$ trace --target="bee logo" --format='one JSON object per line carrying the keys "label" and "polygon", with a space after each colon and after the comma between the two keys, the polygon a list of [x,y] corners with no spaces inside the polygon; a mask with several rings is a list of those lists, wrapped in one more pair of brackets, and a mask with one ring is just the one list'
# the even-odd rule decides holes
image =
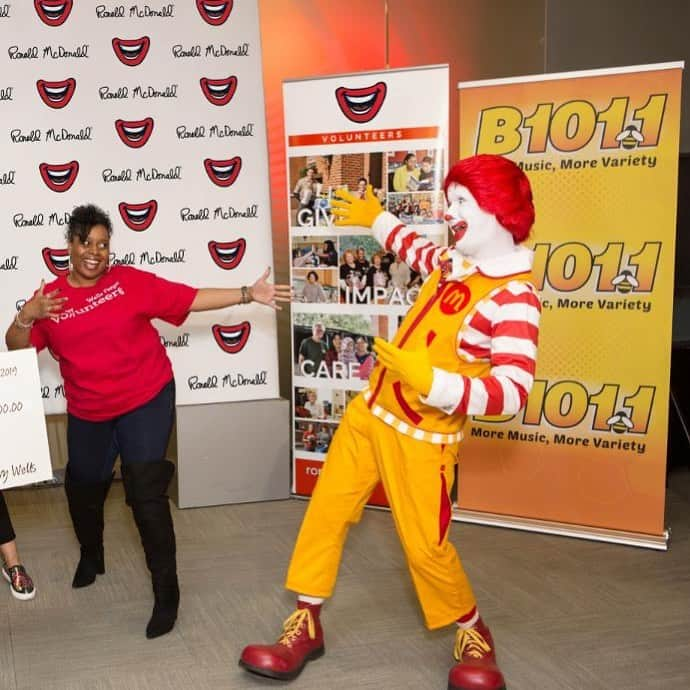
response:
{"label": "bee logo", "polygon": [[612,279],[611,283],[617,291],[623,294],[626,294],[639,287],[639,283],[631,271],[626,269]]}
{"label": "bee logo", "polygon": [[633,424],[632,422],[625,412],[619,411],[608,419],[606,423],[609,425],[611,431],[618,434],[622,434],[633,428]]}
{"label": "bee logo", "polygon": [[616,139],[624,149],[633,149],[635,148],[644,141],[643,136],[637,127],[633,125],[629,125],[622,130],[616,137]]}

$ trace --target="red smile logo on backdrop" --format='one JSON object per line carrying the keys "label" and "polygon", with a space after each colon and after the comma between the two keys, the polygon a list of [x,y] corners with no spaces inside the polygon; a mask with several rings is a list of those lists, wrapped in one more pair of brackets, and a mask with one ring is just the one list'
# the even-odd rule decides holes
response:
{"label": "red smile logo on backdrop", "polygon": [[73,0],[34,0],[34,6],[37,14],[41,20],[47,25],[53,27],[62,25],[67,19],[72,9],[73,4]]}
{"label": "red smile logo on backdrop", "polygon": [[203,93],[207,100],[214,105],[221,106],[225,105],[230,102],[234,95],[237,87],[237,76],[231,76],[225,79],[210,79],[205,77],[200,79],[200,85]]}
{"label": "red smile logo on backdrop", "polygon": [[37,91],[42,101],[48,106],[54,109],[60,109],[68,105],[72,98],[76,87],[76,80],[73,78],[69,78],[62,81],[48,81],[41,79],[36,82]]}
{"label": "red smile logo on backdrop", "polygon": [[139,232],[148,229],[152,223],[156,215],[158,208],[158,204],[156,200],[151,200],[147,202],[136,204],[132,204],[124,202],[119,202],[118,209],[121,217],[126,226],[132,230]]}
{"label": "red smile logo on backdrop", "polygon": [[204,166],[208,176],[211,181],[218,186],[223,187],[229,187],[236,181],[242,166],[242,159],[238,155],[230,159],[220,160],[208,158],[204,160]]}
{"label": "red smile logo on backdrop", "polygon": [[123,143],[132,148],[141,148],[147,143],[153,131],[154,125],[154,120],[150,117],[136,121],[128,121],[120,119],[116,120],[115,124],[115,128],[119,137]]}
{"label": "red smile logo on backdrop", "polygon": [[366,123],[370,121],[377,115],[381,108],[385,99],[387,91],[387,85],[383,82],[378,82],[372,86],[363,88],[351,89],[340,87],[335,91],[336,100],[343,114],[350,120],[356,123]]}
{"label": "red smile logo on backdrop", "polygon": [[142,63],[148,53],[150,46],[150,39],[147,35],[137,39],[128,39],[112,38],[112,45],[115,55],[121,63],[127,66],[136,66]]}
{"label": "red smile logo on backdrop", "polygon": [[208,249],[211,256],[216,265],[223,269],[228,270],[236,268],[242,260],[244,256],[246,248],[246,240],[242,238],[235,241],[225,242],[208,241]]}
{"label": "red smile logo on backdrop", "polygon": [[58,277],[69,274],[69,254],[67,249],[62,249],[42,248],[42,255],[45,265],[52,274]]}
{"label": "red smile logo on backdrop", "polygon": [[196,0],[197,8],[202,18],[209,24],[215,26],[222,25],[228,18],[233,8],[233,0]]}
{"label": "red smile logo on backdrop", "polygon": [[235,354],[241,351],[245,346],[248,340],[251,329],[251,325],[248,321],[244,321],[239,324],[230,326],[216,325],[212,326],[212,332],[216,342],[223,351],[229,354]]}
{"label": "red smile logo on backdrop", "polygon": [[55,164],[41,163],[39,166],[39,172],[44,182],[48,188],[55,192],[64,192],[70,189],[75,181],[79,170],[79,163],[76,161],[72,161],[64,164]]}

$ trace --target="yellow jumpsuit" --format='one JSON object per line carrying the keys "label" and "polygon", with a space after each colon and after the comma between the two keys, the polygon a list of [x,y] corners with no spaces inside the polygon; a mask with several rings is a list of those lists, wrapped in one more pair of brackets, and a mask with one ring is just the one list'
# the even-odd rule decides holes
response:
{"label": "yellow jumpsuit", "polygon": [[[466,415],[450,414],[423,403],[417,392],[378,364],[370,377],[369,388],[351,402],[332,442],[303,521],[287,574],[286,587],[300,594],[328,598],[332,593],[348,528],[360,519],[365,504],[379,480],[383,484],[428,629],[445,626],[470,612],[476,604],[472,590],[454,546],[447,540],[451,511],[450,490]],[[398,347],[413,350],[428,348],[432,366],[471,377],[486,376],[489,371],[489,362],[469,362],[459,358],[457,337],[462,324],[484,297],[513,280],[530,280],[529,272],[494,279],[476,272],[458,281],[443,281],[438,268],[428,278],[392,342]]]}

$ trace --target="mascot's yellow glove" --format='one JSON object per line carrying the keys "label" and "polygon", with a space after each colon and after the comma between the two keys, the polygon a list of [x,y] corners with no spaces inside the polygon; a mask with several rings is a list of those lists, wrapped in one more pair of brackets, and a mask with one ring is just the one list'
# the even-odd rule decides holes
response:
{"label": "mascot's yellow glove", "polygon": [[429,356],[428,350],[424,349],[409,351],[403,350],[378,337],[374,341],[374,350],[377,355],[377,361],[385,367],[397,373],[402,380],[424,396],[428,396],[431,390],[433,381],[433,371]]}
{"label": "mascot's yellow glove", "polygon": [[360,199],[343,189],[337,190],[330,203],[331,212],[335,219],[335,226],[359,226],[371,228],[375,219],[383,210],[381,203],[373,192],[372,186],[368,184],[364,199]]}

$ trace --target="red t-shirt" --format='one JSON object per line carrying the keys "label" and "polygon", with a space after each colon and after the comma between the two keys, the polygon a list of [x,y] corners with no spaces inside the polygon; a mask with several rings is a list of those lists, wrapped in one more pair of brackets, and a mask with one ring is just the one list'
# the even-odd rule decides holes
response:
{"label": "red t-shirt", "polygon": [[184,322],[197,292],[195,288],[161,278],[152,273],[125,266],[114,266],[92,287],[72,287],[63,276],[45,286],[45,293],[60,288],[60,296],[69,297],[60,313],[35,322],[31,332],[31,344],[39,351],[47,346],[59,362],[64,384],[68,412],[79,418],[91,421],[110,419],[130,411],[152,399],[173,376],[171,363],[151,319],[158,318],[178,326]]}

